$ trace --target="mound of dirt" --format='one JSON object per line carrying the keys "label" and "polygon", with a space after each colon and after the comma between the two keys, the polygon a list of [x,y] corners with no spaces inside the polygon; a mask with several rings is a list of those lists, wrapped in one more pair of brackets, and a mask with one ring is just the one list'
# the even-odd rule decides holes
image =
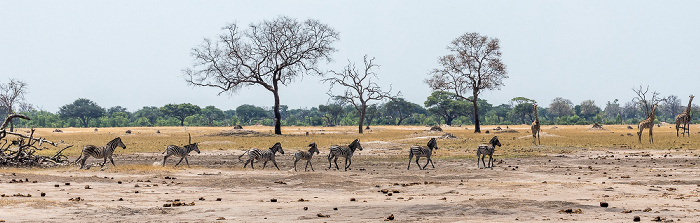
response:
{"label": "mound of dirt", "polygon": [[251,130],[235,129],[231,129],[233,130],[224,130],[220,132],[207,135],[208,136],[245,136],[249,137],[262,136],[268,136],[272,135],[268,133],[263,133]]}
{"label": "mound of dirt", "polygon": [[443,131],[441,127],[437,126],[432,126],[430,130],[431,131],[438,131],[442,132]]}
{"label": "mound of dirt", "polygon": [[446,133],[438,138],[443,139],[457,139],[459,138],[454,135],[450,133]]}
{"label": "mound of dirt", "polygon": [[513,129],[507,129],[499,131],[499,133],[519,133],[519,132]]}

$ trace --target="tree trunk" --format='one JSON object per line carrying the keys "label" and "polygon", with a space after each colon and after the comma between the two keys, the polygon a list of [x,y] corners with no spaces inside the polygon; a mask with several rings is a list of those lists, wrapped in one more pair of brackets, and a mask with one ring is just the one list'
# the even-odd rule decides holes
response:
{"label": "tree trunk", "polygon": [[451,124],[454,118],[450,117],[452,116],[447,115],[444,117],[446,122],[445,124],[451,126]]}
{"label": "tree trunk", "polygon": [[[182,118],[180,120],[181,122],[181,126],[184,126],[184,118]],[[87,127],[87,126],[86,125],[86,127]]]}
{"label": "tree trunk", "polygon": [[[280,108],[280,99],[277,91],[274,91],[273,93],[275,101],[274,107],[275,123],[275,134],[277,135],[281,135],[281,114],[279,110]],[[276,86],[276,81],[275,84]]]}
{"label": "tree trunk", "polygon": [[366,110],[366,106],[364,103],[361,107],[360,115],[359,120],[359,133],[362,134],[363,134],[363,124],[365,116]]}
{"label": "tree trunk", "polygon": [[478,105],[477,94],[474,94],[473,97],[474,115],[475,131],[473,132],[477,133],[481,133],[480,128],[479,116],[478,111]]}

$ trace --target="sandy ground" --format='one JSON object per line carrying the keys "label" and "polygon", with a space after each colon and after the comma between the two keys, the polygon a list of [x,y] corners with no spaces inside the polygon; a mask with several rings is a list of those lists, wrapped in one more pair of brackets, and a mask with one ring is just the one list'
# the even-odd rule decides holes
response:
{"label": "sandy ground", "polygon": [[[256,163],[256,169],[244,169],[235,156],[242,151],[207,151],[189,156],[191,168],[180,167],[156,171],[115,171],[117,168],[79,170],[75,167],[37,170],[13,169],[0,169],[0,206],[0,219],[9,222],[105,222],[259,222],[303,221],[310,222],[381,222],[392,214],[397,222],[509,222],[519,221],[538,222],[556,221],[611,222],[631,222],[638,215],[643,223],[655,220],[679,222],[700,222],[700,157],[691,150],[577,150],[571,153],[528,158],[497,158],[494,169],[478,169],[475,159],[434,159],[435,166],[420,171],[415,163],[406,171],[407,157],[403,151],[392,151],[395,155],[376,155],[366,149],[353,158],[352,170],[347,171],[327,170],[326,151],[314,157],[313,166],[316,171],[303,172],[303,163],[299,163],[299,172],[293,172],[292,151],[277,156],[280,172],[270,162],[263,171],[261,163]],[[162,159],[160,154],[115,155],[116,165],[149,165]],[[188,206],[163,207],[180,201]],[[172,167],[177,159],[171,158],[167,164]],[[609,207],[601,207],[601,202],[607,202]],[[565,213],[566,208],[575,213]]]}

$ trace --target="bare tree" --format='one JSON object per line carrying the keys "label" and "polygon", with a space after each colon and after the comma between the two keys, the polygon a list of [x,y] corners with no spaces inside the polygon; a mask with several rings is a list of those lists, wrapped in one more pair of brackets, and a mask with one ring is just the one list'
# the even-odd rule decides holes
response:
{"label": "bare tree", "polygon": [[478,112],[478,96],[484,90],[500,89],[503,84],[502,80],[508,78],[505,64],[501,61],[500,41],[496,38],[490,38],[487,36],[482,36],[478,33],[466,33],[452,41],[447,48],[452,54],[440,57],[438,61],[441,67],[430,72],[431,77],[424,81],[429,85],[432,90],[443,90],[453,92],[459,97],[473,103],[474,113],[475,133],[480,133],[480,124]]}
{"label": "bare tree", "polygon": [[184,70],[188,83],[195,86],[215,87],[221,89],[220,94],[225,92],[234,93],[243,87],[255,85],[261,86],[272,93],[274,97],[275,134],[281,134],[280,98],[279,93],[280,85],[288,85],[297,77],[306,74],[322,75],[317,66],[321,60],[331,61],[331,53],[337,50],[331,45],[339,39],[339,34],[332,28],[315,20],[310,19],[300,22],[289,17],[281,16],[270,21],[266,21],[256,24],[250,24],[247,30],[243,31],[239,30],[239,26],[234,23],[221,28],[226,32],[219,36],[217,40],[205,38],[203,43],[192,50],[191,54],[194,58],[193,67]]}
{"label": "bare tree", "polygon": [[[10,82],[7,84],[0,83],[0,107],[4,108],[8,115],[9,115],[14,113],[15,104],[25,105],[24,100],[24,95],[28,92],[27,87],[27,83],[13,79],[10,79]],[[10,132],[14,131],[14,127],[12,119],[9,119],[10,123]]]}
{"label": "bare tree", "polygon": [[640,85],[638,89],[636,88],[631,89],[637,94],[637,97],[633,98],[633,102],[635,102],[645,113],[645,117],[648,117],[651,110],[653,106],[659,104],[660,102],[664,102],[668,99],[658,96],[661,94],[655,91],[651,93],[651,98],[647,99],[647,93],[649,93],[649,86],[646,87],[646,89],[644,88]]}
{"label": "bare tree", "polygon": [[[363,133],[363,127],[365,116],[367,112],[367,103],[373,100],[377,100],[377,101],[389,98],[394,98],[391,94],[391,89],[386,92],[381,90],[381,89],[376,83],[372,81],[372,77],[377,78],[377,74],[372,71],[372,69],[379,66],[373,62],[375,58],[369,59],[366,54],[364,57],[364,69],[360,72],[351,61],[341,72],[330,71],[334,76],[334,77],[323,79],[322,82],[331,84],[328,94],[330,96],[334,99],[340,101],[353,105],[354,107],[360,115],[358,123],[359,127],[359,133]],[[338,85],[345,88],[343,95],[333,95],[331,91],[335,85]]]}

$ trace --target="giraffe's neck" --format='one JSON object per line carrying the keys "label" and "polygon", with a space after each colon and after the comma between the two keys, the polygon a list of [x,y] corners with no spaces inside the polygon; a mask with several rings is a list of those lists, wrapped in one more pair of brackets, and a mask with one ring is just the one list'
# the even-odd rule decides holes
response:
{"label": "giraffe's neck", "polygon": [[691,111],[692,102],[693,98],[690,98],[688,105],[684,113],[687,115],[689,115]]}
{"label": "giraffe's neck", "polygon": [[538,113],[536,105],[534,109],[535,117],[535,121],[538,125],[539,124]]}

